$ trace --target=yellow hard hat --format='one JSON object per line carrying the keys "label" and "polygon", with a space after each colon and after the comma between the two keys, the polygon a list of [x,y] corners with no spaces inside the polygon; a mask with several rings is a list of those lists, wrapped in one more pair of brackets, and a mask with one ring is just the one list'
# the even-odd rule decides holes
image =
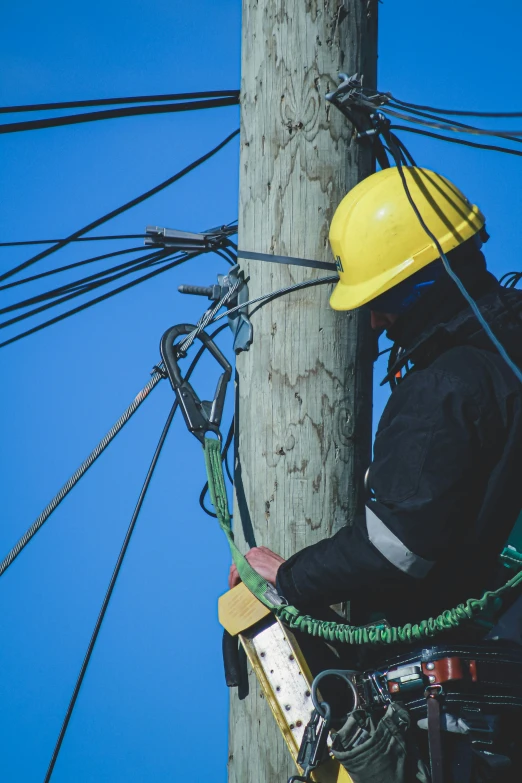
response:
{"label": "yellow hard hat", "polygon": [[[439,253],[421,225],[408,199],[397,167],[391,167],[370,175],[351,190],[340,203],[332,220],[329,237],[340,278],[330,298],[330,306],[336,310],[351,310],[369,302],[438,258]],[[445,254],[478,233],[485,223],[484,215],[449,180],[429,170],[415,167],[402,167],[410,193],[429,229],[437,238]]]}

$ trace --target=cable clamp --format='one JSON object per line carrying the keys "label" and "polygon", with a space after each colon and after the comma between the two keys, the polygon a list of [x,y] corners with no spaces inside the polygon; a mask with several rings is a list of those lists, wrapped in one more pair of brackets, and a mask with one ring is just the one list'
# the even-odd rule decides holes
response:
{"label": "cable clamp", "polygon": [[229,310],[239,306],[237,310],[228,316],[228,324],[234,336],[233,348],[236,354],[248,350],[253,340],[253,327],[245,309],[240,306],[248,301],[249,297],[247,282],[239,265],[234,265],[226,275],[218,275],[216,284],[209,286],[182,285],[177,289],[180,293],[185,294],[206,296],[211,301],[220,301],[232,288],[236,289],[234,295],[228,299],[226,305]]}
{"label": "cable clamp", "polygon": [[378,107],[388,103],[392,97],[390,93],[383,93],[378,91],[371,95],[365,95],[363,91],[363,76],[356,74],[349,76],[345,73],[339,73],[340,84],[336,89],[326,94],[325,99],[335,105],[345,114],[351,109],[356,109],[363,110],[367,113],[374,111]]}
{"label": "cable clamp", "polygon": [[199,233],[195,233],[155,226],[146,226],[146,237],[144,241],[145,246],[165,248],[169,248],[175,250],[188,252],[205,250],[210,251],[226,244],[227,237],[237,231],[237,227],[225,226],[216,227],[204,232]]}
{"label": "cable clamp", "polygon": [[168,373],[162,363],[158,365],[154,365],[150,373],[151,376],[158,374],[160,375],[162,379],[166,379],[168,377]]}

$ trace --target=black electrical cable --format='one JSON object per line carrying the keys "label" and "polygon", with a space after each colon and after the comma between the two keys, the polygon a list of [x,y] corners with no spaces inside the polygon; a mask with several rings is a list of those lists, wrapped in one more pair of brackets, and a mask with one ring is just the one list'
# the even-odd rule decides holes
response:
{"label": "black electrical cable", "polygon": [[464,298],[487,336],[499,354],[518,380],[522,383],[522,372],[509,355],[505,347],[492,330],[490,325],[481,312],[477,303],[469,293],[456,272],[452,268],[450,263],[438,239],[426,223],[410,192],[399,155],[393,152],[395,144],[391,143],[390,147],[393,154],[406,196],[421,226],[434,245],[448,275],[453,281]]}
{"label": "black electrical cable", "polygon": [[458,116],[503,118],[512,117],[522,117],[522,112],[488,112],[440,109],[428,106],[405,102],[400,100],[394,96],[392,96],[392,100],[396,103],[400,104],[411,109],[433,112],[439,114]]}
{"label": "black electrical cable", "polygon": [[[262,307],[272,301],[294,290],[297,290],[295,286],[291,286],[286,289],[277,291],[263,299],[249,314],[249,319]],[[228,434],[226,443],[222,453],[222,458],[225,459],[225,464],[229,478],[233,484],[233,482],[226,459],[227,453],[233,438],[234,430],[234,419]],[[209,487],[207,482],[200,493],[199,503],[203,511],[209,516],[216,517],[216,514],[210,511],[205,505],[204,500]],[[328,277],[327,279],[312,279],[298,284],[299,289],[332,282],[332,278]],[[233,308],[236,310],[247,304]]]}
{"label": "black electrical cable", "polygon": [[235,263],[232,259],[231,261],[230,255],[225,252],[225,248],[215,248],[214,251],[217,255],[224,259],[230,266],[234,266],[237,261]]}
{"label": "black electrical cable", "polygon": [[299,288],[292,286],[288,287],[288,290],[283,290],[277,291],[270,295],[269,295],[253,308],[248,314],[250,318],[260,309],[267,304],[294,290],[305,289],[303,288],[334,282],[333,277],[328,276],[327,278],[323,279],[324,278],[311,279],[298,284]]}
{"label": "black electrical cable", "polygon": [[128,267],[129,263],[120,266],[126,266],[124,270],[102,279],[98,279],[83,285],[74,290],[74,284],[62,287],[62,291],[70,291],[59,298],[60,289],[28,299],[23,302],[12,305],[2,309],[0,313],[5,313],[27,306],[32,303],[40,302],[50,297],[56,297],[54,301],[48,302],[32,309],[28,312],[21,314],[0,323],[0,329],[4,328],[43,312],[48,309],[62,304],[78,296],[83,295],[124,276],[147,268],[157,262],[172,257],[172,253],[168,251],[160,251],[152,254],[143,259],[134,260],[134,266]]}
{"label": "black electrical cable", "polygon": [[[44,783],[48,783],[51,778],[65,735],[99,632],[120,570],[139,514],[169,429],[178,406],[177,399],[172,407],[161,435],[141,491],[108,587],[79,675],[60,731],[46,775]],[[207,346],[203,344],[196,354],[187,371],[185,379],[189,379]],[[216,329],[210,336],[211,340],[227,327],[225,323]]]}
{"label": "black electrical cable", "polygon": [[232,242],[227,241],[226,245],[222,248],[224,252],[228,255],[233,264],[237,264],[238,261],[237,256],[238,249],[236,244]]}
{"label": "black electrical cable", "polygon": [[[434,121],[439,125],[450,125],[467,130],[471,133],[476,132],[479,130],[474,126],[443,117],[412,109],[409,114],[411,114]],[[492,129],[491,135],[498,135],[502,138],[521,144],[522,140],[519,137],[508,135],[502,132],[498,133]],[[416,118],[410,117],[410,121],[414,122]],[[386,105],[389,106],[394,107],[394,103],[391,103]],[[387,111],[387,107],[384,107],[383,111]],[[451,130],[447,129],[441,128],[444,130]],[[400,109],[400,106],[395,107]]]}
{"label": "black electrical cable", "polygon": [[240,133],[238,128],[211,150],[163,182],[123,205],[90,223],[54,245],[46,249],[14,268],[0,275],[0,281],[13,275],[62,248],[70,242],[75,240],[97,227],[119,215],[154,195],[183,177],[205,162],[218,152]]}
{"label": "black electrical cable", "polygon": [[57,316],[41,324],[11,338],[1,343],[0,348],[4,347],[76,314],[149,279],[201,254],[201,250],[187,255],[183,258],[161,267],[135,280],[133,280],[118,288],[108,292],[79,306]]}
{"label": "black electrical cable", "polygon": [[235,243],[229,238],[228,237],[227,243],[232,249],[236,254],[238,250],[238,245]]}
{"label": "black electrical cable", "polygon": [[62,267],[54,268],[45,272],[25,278],[0,286],[0,291],[5,290],[46,277],[56,274],[91,263],[121,255],[139,252],[149,251],[149,247],[145,246],[139,246],[137,247],[129,248],[108,253],[85,259],[81,261],[66,265]]}
{"label": "black electrical cable", "polygon": [[82,236],[75,239],[52,239],[20,241],[4,242],[0,242],[0,247],[6,247],[23,246],[47,244],[51,244],[63,242],[79,242],[102,241],[128,239],[139,239],[146,238],[148,234],[129,234],[125,235],[116,235],[102,236],[84,237]]}
{"label": "black electrical cable", "polygon": [[212,91],[156,95],[94,99],[37,104],[0,107],[0,113],[9,113],[38,111],[59,110],[66,109],[138,103],[146,103],[165,102],[185,100],[197,100],[209,98],[216,98],[232,96],[239,97],[239,90],[223,90],[221,91]]}
{"label": "black electrical cable", "polygon": [[509,149],[501,146],[484,144],[467,140],[451,137],[416,128],[391,124],[390,130],[403,131],[433,138],[440,140],[480,149],[490,150],[518,156],[522,156],[522,151]]}
{"label": "black electrical cable", "polygon": [[507,141],[522,144],[522,131],[515,130],[511,131],[477,128],[478,127],[448,120],[446,122],[441,118],[435,118],[435,122],[430,120],[424,119],[420,112],[416,112],[417,117],[402,112],[398,112],[386,106],[381,109],[385,113],[396,119],[450,133],[457,133],[484,136],[491,136],[500,138]]}
{"label": "black electrical cable", "polygon": [[172,407],[162,432],[149,468],[117,560],[88,646],[58,738],[45,776],[44,783],[49,783],[79,694],[88,665],[120,571],[142,506],[169,429],[178,405],[177,399]]}
{"label": "black electrical cable", "polygon": [[[158,265],[165,261],[175,257],[184,260],[185,254],[172,248],[165,247],[148,255],[139,257],[64,285],[52,290],[26,299],[0,309],[0,314],[4,314],[18,309],[22,309],[41,302],[48,302],[26,313],[0,323],[0,329],[6,327],[70,300],[130,274]],[[233,263],[215,248],[206,248],[201,252],[213,252],[222,257],[229,263]]]}
{"label": "black electrical cable", "polygon": [[[416,163],[411,154],[407,148],[404,144],[395,134],[391,133],[390,135],[394,143],[398,147],[402,154],[402,156],[405,161],[405,165],[416,167]],[[392,155],[393,158],[392,150],[389,150]]]}
{"label": "black electrical cable", "polygon": [[[94,289],[135,271],[139,271],[149,266],[154,262],[172,256],[174,251],[167,249],[163,249],[128,261],[105,270],[100,271],[75,281],[68,283],[49,291],[34,296],[0,309],[0,314],[4,314],[52,299],[57,299],[45,307],[56,305],[76,296]],[[38,309],[23,317],[42,311]],[[62,294],[68,294],[59,300]]]}
{"label": "black electrical cable", "polygon": [[[166,421],[149,468],[132,517],[107,590],[81,668],[53,753],[45,778],[43,783],[49,783],[82,685],[89,662],[119,574],[126,553],[146,494],[172,421],[177,409],[178,405],[177,399],[173,405]],[[185,379],[188,380],[198,363],[207,346],[203,343],[188,368]],[[216,329],[210,336],[211,340],[227,327],[225,323]]]}
{"label": "black electrical cable", "polygon": [[522,278],[522,272],[518,271],[519,272],[513,271],[505,274],[499,279],[499,283],[505,287],[510,288],[514,288]]}
{"label": "black electrical cable", "polygon": [[196,101],[188,101],[177,103],[156,104],[145,106],[137,106],[91,112],[27,121],[0,124],[0,134],[37,130],[89,122],[94,122],[125,117],[166,113],[173,113],[225,107],[238,105],[240,99],[236,96]]}

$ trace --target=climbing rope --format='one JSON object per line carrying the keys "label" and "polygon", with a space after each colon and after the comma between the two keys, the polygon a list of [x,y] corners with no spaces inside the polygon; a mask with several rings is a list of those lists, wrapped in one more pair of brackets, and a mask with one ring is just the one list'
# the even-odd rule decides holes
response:
{"label": "climbing rope", "polygon": [[[170,426],[179,404],[176,399],[168,416],[154,454],[128,528],[105,595],[71,698],[66,713],[47,771],[44,783],[49,783],[80,691],[101,627],[104,618],[136,524],[142,506]],[[186,380],[190,378],[202,355],[207,348],[207,344],[202,344],[193,359],[187,371]],[[211,335],[211,340],[224,329],[227,325],[221,325]],[[158,377],[157,382],[164,377],[161,366],[155,373]],[[148,385],[154,381],[154,377]],[[144,390],[138,396],[143,394]]]}
{"label": "climbing rope", "polygon": [[53,512],[102,453],[123,427],[130,419],[146,398],[164,376],[159,369],[152,374],[151,379],[143,389],[137,395],[115,424],[54,497],[26,532],[19,540],[0,564],[0,577],[5,572],[22,550],[29,542],[47,520]]}

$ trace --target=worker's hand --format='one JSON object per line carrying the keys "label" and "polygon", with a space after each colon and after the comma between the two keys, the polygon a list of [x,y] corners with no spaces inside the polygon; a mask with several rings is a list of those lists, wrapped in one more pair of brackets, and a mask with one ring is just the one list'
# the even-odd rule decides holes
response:
{"label": "worker's hand", "polygon": [[[266,547],[262,546],[252,548],[246,555],[246,559],[255,570],[266,580],[275,586],[278,568],[284,562],[284,559]],[[236,566],[232,564],[229,574],[229,589],[235,586],[241,582]]]}

